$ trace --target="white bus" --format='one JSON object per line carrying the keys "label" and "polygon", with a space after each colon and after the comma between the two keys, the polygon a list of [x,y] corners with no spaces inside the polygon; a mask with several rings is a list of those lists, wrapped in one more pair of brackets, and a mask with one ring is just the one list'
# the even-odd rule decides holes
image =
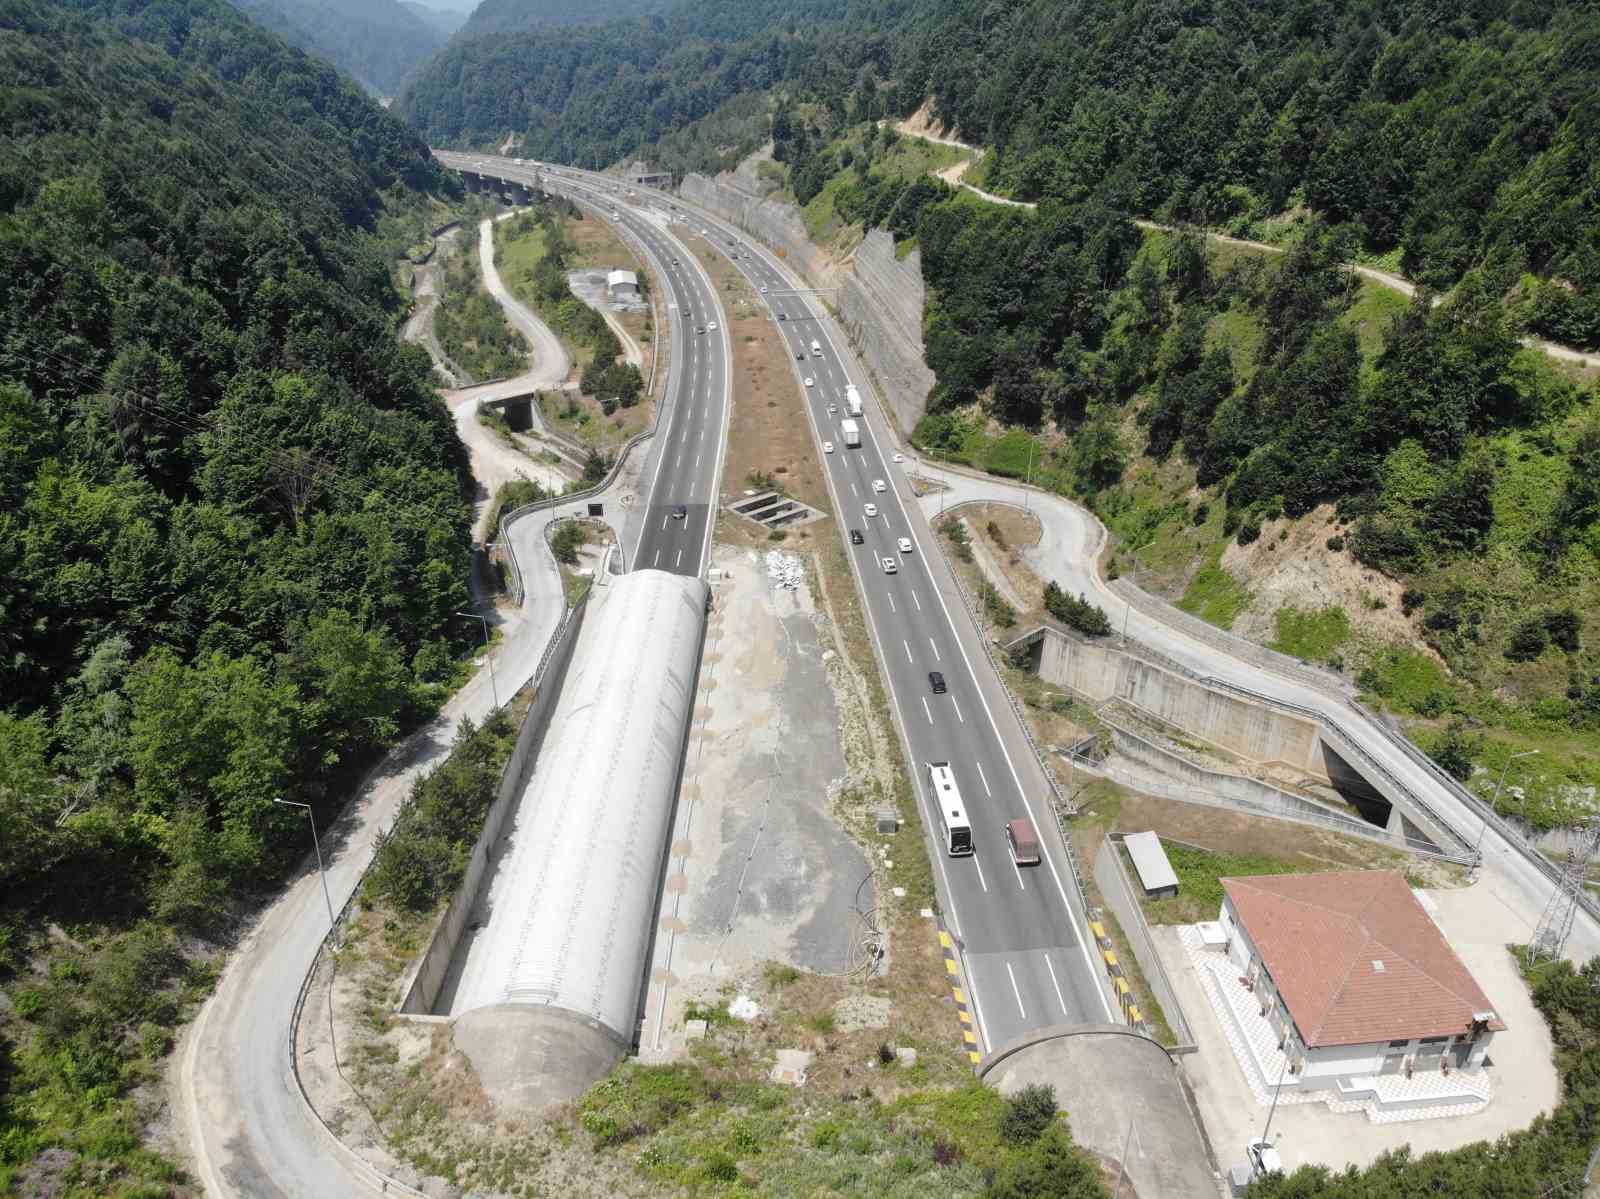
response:
{"label": "white bus", "polygon": [[938,810],[947,853],[952,856],[971,855],[973,851],[971,827],[949,762],[929,762],[927,768],[933,801]]}

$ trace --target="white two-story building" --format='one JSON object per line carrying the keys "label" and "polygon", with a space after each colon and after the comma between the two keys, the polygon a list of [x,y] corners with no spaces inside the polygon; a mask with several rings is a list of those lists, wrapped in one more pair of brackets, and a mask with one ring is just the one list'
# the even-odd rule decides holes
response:
{"label": "white two-story building", "polygon": [[1220,921],[1226,940],[1225,950],[1263,1015],[1274,1029],[1297,1091],[1343,1090],[1373,1076],[1481,1070],[1494,1033],[1505,1029],[1491,1004],[1399,873],[1392,871],[1349,871],[1224,879]]}

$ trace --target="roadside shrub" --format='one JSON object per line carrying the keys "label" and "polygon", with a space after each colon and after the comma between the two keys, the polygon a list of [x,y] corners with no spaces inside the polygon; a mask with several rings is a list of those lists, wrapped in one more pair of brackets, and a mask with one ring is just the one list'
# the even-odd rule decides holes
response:
{"label": "roadside shrub", "polygon": [[1209,503],[1203,501],[1196,506],[1191,516],[1191,526],[1198,527],[1204,524],[1207,520],[1209,516]]}
{"label": "roadside shrub", "polygon": [[1344,537],[1339,534],[1334,534],[1327,539],[1326,544],[1326,548],[1333,553],[1342,552],[1345,548],[1346,543]]}
{"label": "roadside shrub", "polygon": [[1423,606],[1426,600],[1426,595],[1421,591],[1410,587],[1402,591],[1401,600],[1401,607],[1404,615],[1409,616],[1413,614],[1415,610]]}
{"label": "roadside shrub", "polygon": [[1472,776],[1474,759],[1483,749],[1484,737],[1470,735],[1462,721],[1455,719],[1428,750],[1428,754],[1441,768],[1460,781],[1464,782]]}
{"label": "roadside shrub", "polygon": [[1362,519],[1355,527],[1350,542],[1352,553],[1363,564],[1378,568],[1403,569],[1415,566],[1421,553],[1415,534],[1410,528],[1386,518],[1369,516]]}
{"label": "roadside shrub", "polygon": [[1532,617],[1518,624],[1512,633],[1504,652],[1506,659],[1519,662],[1529,662],[1537,659],[1549,645],[1549,634],[1544,617]]}
{"label": "roadside shrub", "polygon": [[1242,546],[1254,543],[1259,537],[1261,533],[1261,525],[1256,515],[1252,514],[1243,520],[1236,535],[1238,544]]}
{"label": "roadside shrub", "polygon": [[1045,1084],[1034,1084],[1025,1087],[1009,1098],[1001,1115],[1000,1130],[1003,1139],[1013,1144],[1025,1144],[1035,1140],[1054,1122],[1058,1109],[1053,1086]]}
{"label": "roadside shrub", "polygon": [[588,540],[585,531],[577,522],[569,521],[561,525],[551,536],[550,542],[552,551],[557,561],[567,565],[576,564],[578,557],[578,549]]}
{"label": "roadside shrub", "polygon": [[985,582],[981,584],[981,600],[985,614],[999,628],[1012,628],[1016,623],[1016,613],[1012,605],[991,585]]}
{"label": "roadside shrub", "polygon": [[1087,600],[1084,596],[1073,597],[1051,581],[1046,584],[1044,595],[1044,605],[1051,615],[1071,627],[1090,636],[1103,636],[1111,633],[1111,624],[1103,609]]}

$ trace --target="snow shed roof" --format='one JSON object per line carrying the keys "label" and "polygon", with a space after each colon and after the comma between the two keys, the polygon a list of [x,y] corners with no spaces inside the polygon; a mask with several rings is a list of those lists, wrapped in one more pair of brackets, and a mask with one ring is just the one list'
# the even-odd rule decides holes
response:
{"label": "snow shed roof", "polygon": [[691,715],[708,588],[700,579],[641,569],[612,581],[590,613],[516,816],[509,879],[480,935],[485,966],[455,1006],[458,1013],[499,1004],[551,1005],[599,1022],[623,1039],[631,1042],[646,964],[661,864],[670,830],[682,747]]}

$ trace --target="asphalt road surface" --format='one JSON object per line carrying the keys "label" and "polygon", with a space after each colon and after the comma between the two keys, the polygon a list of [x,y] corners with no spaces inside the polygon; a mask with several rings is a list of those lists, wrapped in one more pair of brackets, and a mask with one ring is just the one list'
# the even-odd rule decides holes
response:
{"label": "asphalt road surface", "polygon": [[[980,1038],[987,1050],[1042,1026],[1112,1019],[1065,862],[1049,856],[1037,867],[1016,866],[1003,833],[1007,820],[1026,816],[1042,829],[1052,819],[1042,785],[1023,783],[1038,767],[1017,760],[995,721],[995,711],[974,667],[990,670],[958,632],[956,615],[946,601],[926,523],[909,519],[900,491],[901,481],[870,422],[860,417],[861,446],[846,447],[841,423],[848,418],[846,386],[866,387],[866,375],[845,341],[795,277],[744,234],[676,200],[636,188],[640,201],[687,221],[687,235],[704,234],[721,252],[728,254],[767,304],[788,345],[797,380],[819,440],[834,446],[821,457],[844,535],[859,529],[864,544],[848,544],[914,769],[926,824],[932,830],[946,916],[961,945]],[[947,854],[925,767],[936,760],[951,763],[973,832],[975,851],[970,857]],[[564,169],[558,179],[582,178],[608,189],[617,182]],[[933,670],[943,674],[947,692],[933,695],[928,676]]]}
{"label": "asphalt road surface", "polygon": [[666,288],[667,329],[656,332],[667,339],[670,371],[658,435],[650,441],[644,465],[644,507],[627,533],[629,568],[654,568],[687,575],[702,575],[709,560],[729,409],[731,347],[725,321],[709,278],[696,260],[668,231],[667,222],[624,203],[588,178],[518,166],[508,159],[440,151],[435,154],[444,165],[496,178],[537,185],[547,191],[566,195],[626,230],[647,255]]}

